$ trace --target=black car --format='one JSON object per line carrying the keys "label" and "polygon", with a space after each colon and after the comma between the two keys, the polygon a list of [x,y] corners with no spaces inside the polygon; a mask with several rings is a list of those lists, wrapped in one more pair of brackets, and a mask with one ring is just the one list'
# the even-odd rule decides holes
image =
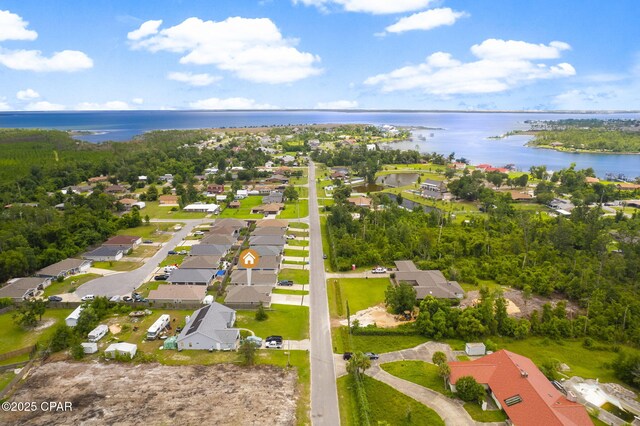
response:
{"label": "black car", "polygon": [[372,352],[367,352],[363,354],[371,360],[376,360],[380,357],[378,355]]}
{"label": "black car", "polygon": [[270,336],[265,339],[265,342],[275,341],[278,342],[282,342],[283,339],[282,336],[272,335],[274,336]]}
{"label": "black car", "polygon": [[345,352],[343,355],[343,360],[347,361],[351,359],[353,354],[350,352]]}
{"label": "black car", "polygon": [[325,254],[323,254],[323,259],[327,259],[329,257]]}
{"label": "black car", "polygon": [[167,254],[171,255],[175,255],[178,253],[174,250],[171,250],[167,252],[169,253]]}
{"label": "black car", "polygon": [[282,280],[278,282],[278,285],[283,286],[292,286],[294,284],[292,280]]}
{"label": "black car", "polygon": [[163,274],[159,275],[156,275],[154,278],[155,281],[162,281],[166,280],[169,276],[168,274]]}
{"label": "black car", "polygon": [[151,244],[154,242],[151,240],[144,240],[143,243],[146,244]]}
{"label": "black car", "polygon": [[49,301],[54,302],[61,302],[63,299],[59,296],[49,296],[48,299]]}

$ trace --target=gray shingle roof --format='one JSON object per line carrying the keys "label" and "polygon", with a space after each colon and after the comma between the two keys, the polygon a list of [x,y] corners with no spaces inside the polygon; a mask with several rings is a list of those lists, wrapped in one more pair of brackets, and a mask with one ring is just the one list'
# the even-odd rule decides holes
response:
{"label": "gray shingle roof", "polygon": [[180,269],[217,269],[221,260],[221,256],[190,256],[186,257],[180,266]]}
{"label": "gray shingle roof", "polygon": [[212,280],[214,276],[216,271],[211,269],[180,269],[180,268],[171,272],[171,273],[167,281],[171,283],[199,283],[208,285]]}
{"label": "gray shingle roof", "polygon": [[194,333],[200,333],[210,338],[224,343],[230,345],[235,342],[239,333],[239,329],[231,329],[235,320],[235,311],[227,307],[216,302],[199,309],[194,312],[189,321],[179,335],[177,341],[179,342],[186,337]]}
{"label": "gray shingle roof", "polygon": [[227,253],[231,246],[232,245],[208,244],[198,244],[191,247],[190,256],[223,256]]}
{"label": "gray shingle roof", "polygon": [[[252,271],[252,278],[251,276],[252,285],[275,285],[277,281],[277,274],[273,271],[254,270],[256,271]],[[237,285],[247,285],[247,270],[234,270],[231,275],[230,279],[230,283]]]}
{"label": "gray shingle roof", "polygon": [[249,242],[249,246],[283,246],[287,243],[283,236],[273,235],[265,235],[263,236],[254,236],[250,237]]}
{"label": "gray shingle roof", "polygon": [[118,246],[100,246],[100,247],[83,255],[85,257],[89,256],[96,257],[116,256],[119,252],[123,252],[122,248]]}
{"label": "gray shingle roof", "polygon": [[46,267],[36,272],[36,275],[43,276],[56,277],[61,274],[66,273],[71,270],[79,268],[84,264],[90,262],[82,259],[75,259],[69,258],[53,264]]}

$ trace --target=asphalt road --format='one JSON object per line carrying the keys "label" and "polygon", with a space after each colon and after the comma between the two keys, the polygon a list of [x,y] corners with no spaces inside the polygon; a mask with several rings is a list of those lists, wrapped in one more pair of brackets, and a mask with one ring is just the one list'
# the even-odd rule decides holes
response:
{"label": "asphalt road", "polygon": [[[90,294],[101,296],[127,295],[139,287],[157,269],[160,262],[165,259],[169,251],[174,249],[187,235],[197,225],[212,220],[182,220],[178,221],[185,224],[181,230],[175,233],[169,242],[165,243],[152,258],[148,259],[141,267],[135,270],[101,277],[85,283],[76,290],[75,294],[80,297]],[[165,222],[176,222],[176,220],[168,220]],[[162,220],[151,222],[163,222]]]}
{"label": "asphalt road", "polygon": [[313,425],[339,426],[340,421],[330,326],[330,321],[324,264],[322,257],[323,253],[317,194],[314,162],[309,162],[309,193],[310,255],[310,322],[311,344],[310,356],[311,370],[311,420]]}

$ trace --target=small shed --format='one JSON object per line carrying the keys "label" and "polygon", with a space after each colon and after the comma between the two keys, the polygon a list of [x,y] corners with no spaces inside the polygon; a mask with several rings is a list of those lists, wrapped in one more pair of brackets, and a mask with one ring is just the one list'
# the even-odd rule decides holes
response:
{"label": "small shed", "polygon": [[137,345],[124,342],[119,343],[111,344],[105,351],[106,355],[112,358],[116,358],[116,356],[128,356],[133,359],[137,351]]}
{"label": "small shed", "polygon": [[85,354],[92,354],[97,352],[98,348],[97,343],[93,342],[83,342],[85,343],[81,343],[81,345]]}
{"label": "small shed", "polygon": [[486,352],[486,348],[484,343],[466,343],[465,346],[465,353],[469,356],[484,356]]}
{"label": "small shed", "polygon": [[163,345],[163,349],[166,350],[176,350],[178,349],[177,342],[177,336],[171,336],[164,341]]}
{"label": "small shed", "polygon": [[71,327],[75,327],[77,324],[77,322],[81,312],[84,310],[84,306],[80,304],[67,318],[66,316],[65,322],[67,326]]}

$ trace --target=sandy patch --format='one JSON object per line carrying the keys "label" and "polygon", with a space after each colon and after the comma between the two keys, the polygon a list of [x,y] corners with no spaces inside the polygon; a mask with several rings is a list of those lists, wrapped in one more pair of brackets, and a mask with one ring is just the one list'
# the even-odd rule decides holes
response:
{"label": "sandy patch", "polygon": [[43,321],[32,330],[37,331],[43,330],[47,328],[53,326],[51,325],[55,324],[55,320],[53,319],[48,319]]}
{"label": "sandy patch", "polygon": [[111,334],[115,334],[113,335],[120,333],[122,329],[121,325],[119,323],[117,324],[109,325],[108,327]]}
{"label": "sandy patch", "polygon": [[[398,321],[393,314],[388,313],[384,304],[380,304],[355,313],[355,314],[351,316],[351,322],[357,319],[362,327],[374,324],[378,327],[383,328],[389,328],[396,327],[401,324],[407,323],[407,321]],[[347,326],[349,322],[345,319],[340,321],[340,325]]]}

